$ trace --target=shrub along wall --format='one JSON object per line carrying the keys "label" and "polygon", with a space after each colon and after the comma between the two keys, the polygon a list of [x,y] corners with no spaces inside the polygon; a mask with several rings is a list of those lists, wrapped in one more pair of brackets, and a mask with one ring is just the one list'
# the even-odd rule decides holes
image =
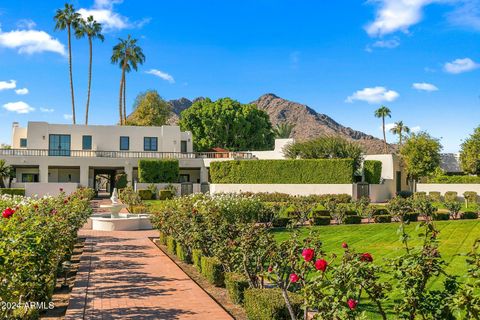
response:
{"label": "shrub along wall", "polygon": [[445,176],[437,176],[429,178],[427,183],[454,184],[480,184],[480,177],[478,176],[458,175],[460,176],[449,176],[443,175]]}
{"label": "shrub along wall", "polygon": [[178,160],[174,159],[162,159],[156,160],[144,159],[139,161],[138,173],[139,175],[139,181],[143,183],[173,183],[178,182],[179,178],[179,164]]}
{"label": "shrub along wall", "polygon": [[354,165],[353,159],[309,159],[307,160],[242,160],[218,162],[212,162],[210,166],[210,171],[212,183],[225,184],[331,184],[349,184],[353,183]]}
{"label": "shrub along wall", "polygon": [[363,165],[365,181],[368,183],[373,184],[378,184],[380,183],[382,168],[382,162],[377,160],[366,160]]}

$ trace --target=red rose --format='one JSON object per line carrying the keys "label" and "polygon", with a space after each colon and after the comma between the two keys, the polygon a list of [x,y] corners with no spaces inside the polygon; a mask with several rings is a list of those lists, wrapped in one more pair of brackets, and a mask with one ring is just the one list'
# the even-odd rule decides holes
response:
{"label": "red rose", "polygon": [[268,269],[267,269],[270,274],[273,270],[273,267],[271,266],[269,266]]}
{"label": "red rose", "polygon": [[342,243],[342,248],[347,249],[348,248],[348,244],[345,242]]}
{"label": "red rose", "polygon": [[320,271],[325,272],[326,269],[328,265],[328,262],[326,260],[322,259],[317,259],[315,263],[315,268]]}
{"label": "red rose", "polygon": [[290,282],[295,283],[299,280],[299,276],[297,275],[298,274],[292,273],[289,278],[290,280]]}
{"label": "red rose", "polygon": [[10,208],[7,208],[3,211],[2,216],[5,218],[10,218],[15,212],[16,211]]}
{"label": "red rose", "polygon": [[62,188],[59,189],[61,193],[62,192],[65,190]]}
{"label": "red rose", "polygon": [[305,261],[309,262],[313,260],[315,252],[314,251],[314,250],[310,248],[305,248],[307,249],[303,249],[302,254],[303,257]]}
{"label": "red rose", "polygon": [[68,200],[66,198],[64,201],[64,204],[67,204],[68,202]]}
{"label": "red rose", "polygon": [[348,306],[351,309],[349,310],[354,310],[356,307],[358,303],[359,302],[353,299],[349,299],[347,302]]}
{"label": "red rose", "polygon": [[369,253],[364,253],[360,256],[360,260],[362,261],[369,262],[373,262],[373,258],[371,254]]}

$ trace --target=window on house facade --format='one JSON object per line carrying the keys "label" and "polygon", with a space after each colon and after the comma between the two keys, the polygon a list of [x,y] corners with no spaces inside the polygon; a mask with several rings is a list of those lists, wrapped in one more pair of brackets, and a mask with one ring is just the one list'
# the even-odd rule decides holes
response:
{"label": "window on house facade", "polygon": [[71,136],[69,135],[56,134],[52,134],[50,135],[49,136],[49,155],[52,156],[70,156],[71,144]]}
{"label": "window on house facade", "polygon": [[158,138],[156,137],[144,137],[144,151],[158,151]]}
{"label": "window on house facade", "polygon": [[21,138],[20,141],[20,147],[22,148],[26,148],[27,146],[27,139],[25,138]]}
{"label": "window on house facade", "polygon": [[181,142],[181,153],[187,153],[187,141],[183,140]]}
{"label": "window on house facade", "polygon": [[39,176],[38,174],[26,173],[22,173],[21,177],[22,181],[23,182],[27,183],[32,182],[38,182],[39,180]]}
{"label": "window on house facade", "polygon": [[82,150],[91,150],[92,148],[92,136],[88,135],[84,135],[83,137],[82,135]]}
{"label": "window on house facade", "polygon": [[121,136],[120,139],[120,150],[129,150],[129,137],[127,136]]}

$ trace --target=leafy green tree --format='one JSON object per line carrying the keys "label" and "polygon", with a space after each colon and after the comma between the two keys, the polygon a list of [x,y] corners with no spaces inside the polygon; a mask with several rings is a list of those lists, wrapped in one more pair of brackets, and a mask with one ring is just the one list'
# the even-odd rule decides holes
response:
{"label": "leafy green tree", "polygon": [[402,123],[404,121],[394,122],[394,127],[390,129],[390,132],[394,134],[399,136],[399,144],[401,147],[404,134],[403,136],[404,132],[406,134],[410,133],[410,128]]}
{"label": "leafy green tree", "polygon": [[143,64],[145,61],[145,56],[143,52],[142,48],[137,45],[137,39],[133,39],[129,34],[127,39],[123,39],[119,38],[119,43],[113,47],[113,51],[111,61],[114,64],[119,64],[122,70],[120,85],[119,96],[119,109],[120,125],[125,124],[126,120],[126,109],[124,96],[126,91],[126,78],[125,74],[133,69],[137,72],[139,64]]}
{"label": "leafy green tree", "polygon": [[440,153],[442,147],[438,139],[431,137],[427,132],[421,132],[419,133],[414,133],[409,137],[401,148],[400,153],[403,159],[408,176],[413,180],[417,180],[421,177],[427,176],[433,173],[440,164],[441,158]]}
{"label": "leafy green tree", "polygon": [[138,95],[135,100],[132,114],[127,119],[126,125],[143,126],[160,126],[165,125],[171,113],[171,106],[164,100],[160,96],[156,90],[149,90]]}
{"label": "leafy green tree", "polygon": [[361,146],[354,142],[352,142],[340,137],[325,136],[301,142],[297,142],[290,144],[285,147],[284,152],[287,158],[296,159],[296,158],[307,159],[325,159],[338,158],[343,159],[348,158],[354,160],[354,168],[358,169],[361,163],[363,151]]}
{"label": "leafy green tree", "polygon": [[381,107],[376,110],[375,111],[374,115],[378,118],[382,118],[382,126],[384,142],[385,152],[386,153],[388,152],[386,136],[385,123],[385,118],[388,117],[390,118],[391,116],[391,110],[387,107],[382,105]]}
{"label": "leafy green tree", "polygon": [[5,188],[4,179],[9,178],[11,177],[12,167],[7,165],[4,159],[0,159],[0,188]]}
{"label": "leafy green tree", "polygon": [[207,99],[196,101],[192,106],[181,113],[180,126],[183,130],[191,131],[194,137],[194,146],[197,151],[205,151],[214,147],[219,147],[234,151],[245,150],[263,150],[272,149],[274,142],[274,136],[268,114],[263,111],[258,109],[255,105],[249,104],[243,104],[229,98],[223,98],[216,101],[207,98]]}
{"label": "leafy green tree", "polygon": [[277,124],[275,128],[272,130],[274,130],[275,138],[282,139],[286,139],[290,138],[295,125],[287,122],[283,122],[278,124]]}
{"label": "leafy green tree", "polygon": [[480,174],[480,126],[475,129],[473,134],[463,142],[461,146],[460,157],[461,166],[463,171],[470,174],[476,174],[476,175]]}
{"label": "leafy green tree", "polygon": [[87,36],[89,43],[89,64],[88,87],[87,100],[86,105],[85,120],[85,124],[88,125],[88,121],[90,98],[91,89],[92,69],[92,54],[93,48],[92,39],[98,39],[104,42],[104,37],[102,33],[102,25],[95,20],[93,16],[89,16],[86,20],[80,17],[80,22],[76,28],[75,34],[78,39]]}
{"label": "leafy green tree", "polygon": [[72,4],[65,3],[64,9],[58,9],[54,17],[55,25],[55,30],[67,30],[68,34],[69,65],[70,87],[71,91],[72,113],[72,119],[74,125],[76,123],[75,110],[74,85],[73,84],[72,59],[71,42],[71,28],[76,29],[79,23],[80,15],[81,14],[77,13]]}

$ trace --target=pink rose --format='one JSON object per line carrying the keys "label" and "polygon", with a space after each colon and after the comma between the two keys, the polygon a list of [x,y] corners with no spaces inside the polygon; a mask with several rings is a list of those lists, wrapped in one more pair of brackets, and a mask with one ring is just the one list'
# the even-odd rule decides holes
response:
{"label": "pink rose", "polygon": [[350,310],[354,310],[356,307],[358,303],[359,302],[353,299],[349,299],[347,302],[347,304],[350,309]]}
{"label": "pink rose", "polygon": [[316,269],[320,271],[325,272],[326,269],[328,265],[328,262],[326,260],[322,259],[318,259],[317,261],[316,259],[315,265],[314,263]]}
{"label": "pink rose", "polygon": [[289,278],[290,280],[290,282],[295,283],[299,280],[299,276],[297,275],[298,274],[292,273]]}
{"label": "pink rose", "polygon": [[15,210],[10,208],[7,208],[3,211],[2,216],[5,218],[10,218],[15,212]]}
{"label": "pink rose", "polygon": [[305,261],[309,262],[313,260],[315,254],[314,250],[310,248],[305,248],[307,249],[303,249],[302,254],[303,257]]}

